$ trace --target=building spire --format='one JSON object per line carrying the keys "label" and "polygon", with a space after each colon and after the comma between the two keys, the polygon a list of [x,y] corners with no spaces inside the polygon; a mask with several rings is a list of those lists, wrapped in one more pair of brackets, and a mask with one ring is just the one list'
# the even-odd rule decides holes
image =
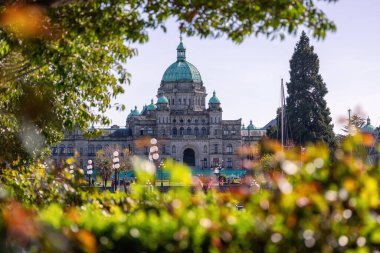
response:
{"label": "building spire", "polygon": [[182,39],[182,34],[180,34],[180,42],[178,46],[177,47],[177,61],[185,61],[186,59],[186,50],[183,44]]}

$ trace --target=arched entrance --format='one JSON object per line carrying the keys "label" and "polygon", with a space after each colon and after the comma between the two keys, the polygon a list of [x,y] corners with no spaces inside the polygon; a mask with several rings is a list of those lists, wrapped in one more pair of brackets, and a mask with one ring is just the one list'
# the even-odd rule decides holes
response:
{"label": "arched entrance", "polygon": [[189,166],[195,166],[195,153],[193,149],[189,148],[188,148],[184,150],[183,157],[183,162],[187,164]]}

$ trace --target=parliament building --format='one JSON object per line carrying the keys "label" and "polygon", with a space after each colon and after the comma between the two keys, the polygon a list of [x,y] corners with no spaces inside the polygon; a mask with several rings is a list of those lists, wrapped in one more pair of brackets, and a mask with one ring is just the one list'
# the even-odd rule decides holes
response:
{"label": "parliament building", "polygon": [[87,160],[95,158],[96,152],[107,147],[128,149],[131,154],[148,157],[150,145],[141,145],[140,140],[154,138],[158,140],[157,146],[160,160],[171,158],[179,162],[183,162],[194,168],[211,168],[217,166],[225,168],[244,168],[243,162],[246,157],[239,152],[244,146],[249,146],[258,142],[266,133],[265,129],[258,129],[251,123],[245,128],[241,119],[227,120],[223,119],[222,105],[215,92],[207,99],[206,87],[197,68],[186,60],[186,50],[181,40],[177,48],[177,60],[167,68],[163,75],[156,97],[156,102],[152,99],[149,105],[144,106],[140,112],[136,106],[127,116],[125,127],[114,126],[102,129],[102,136],[95,138],[85,138],[79,130],[67,132],[62,142],[52,148],[52,158],[58,166],[64,159],[73,156],[76,151],[82,167],[85,168]]}

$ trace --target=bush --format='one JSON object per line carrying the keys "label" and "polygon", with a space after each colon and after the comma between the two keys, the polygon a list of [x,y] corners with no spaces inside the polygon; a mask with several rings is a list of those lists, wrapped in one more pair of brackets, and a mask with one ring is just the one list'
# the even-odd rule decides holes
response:
{"label": "bush", "polygon": [[[273,142],[264,144],[272,148],[273,158],[283,171],[275,170],[268,171],[268,176],[272,182],[272,189],[252,194],[246,186],[227,193],[220,193],[212,190],[205,194],[202,190],[191,191],[191,178],[188,169],[180,165],[169,164],[165,168],[173,168],[172,180],[181,182],[185,187],[177,187],[164,194],[159,193],[156,189],[148,188],[144,183],[153,173],[151,169],[145,169],[147,165],[143,161],[134,162],[138,183],[133,185],[132,193],[85,192],[68,178],[56,184],[49,180],[50,175],[40,177],[38,186],[37,176],[27,183],[30,174],[40,170],[39,166],[20,172],[18,182],[12,172],[6,171],[2,176],[3,184],[0,221],[0,252],[15,252],[23,250],[30,252],[371,252],[380,247],[380,238],[379,189],[380,177],[378,167],[367,164],[363,151],[366,145],[374,145],[370,136],[356,135],[346,139],[339,149],[332,151],[322,144],[308,146],[302,153],[297,149],[282,152]],[[245,207],[241,210],[236,210],[237,203]]]}

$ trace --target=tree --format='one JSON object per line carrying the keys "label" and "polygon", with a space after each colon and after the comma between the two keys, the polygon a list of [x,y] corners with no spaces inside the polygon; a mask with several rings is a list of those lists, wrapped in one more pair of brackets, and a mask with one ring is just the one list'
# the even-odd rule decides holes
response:
{"label": "tree", "polygon": [[144,43],[148,41],[148,30],[161,28],[166,31],[165,23],[169,18],[177,20],[180,31],[190,36],[211,37],[219,37],[225,35],[233,41],[238,43],[248,36],[284,37],[286,33],[295,34],[299,26],[303,25],[310,29],[316,38],[324,38],[327,31],[335,31],[335,26],[311,0],[297,0],[268,3],[268,1],[252,1],[248,3],[244,1],[220,0],[205,1],[199,0],[189,1],[135,0],[10,0],[0,1],[0,145],[5,148],[0,149],[0,163],[15,166],[14,160],[22,160],[24,164],[49,154],[48,147],[63,137],[63,131],[70,130],[76,126],[86,132],[93,123],[108,125],[111,121],[103,114],[113,106],[122,111],[123,105],[111,105],[111,99],[124,92],[124,85],[129,83],[129,74],[123,65],[138,52],[132,47],[136,43]]}
{"label": "tree", "polygon": [[305,32],[303,32],[298,43],[297,43],[292,57],[290,61],[290,81],[287,85],[287,93],[288,93],[286,109],[288,122],[290,129],[291,137],[296,145],[304,145],[310,142],[314,143],[320,141],[333,146],[334,140],[333,126],[331,123],[330,111],[324,98],[328,91],[322,77],[319,73],[319,60],[317,55],[314,51],[314,47],[310,45],[309,40]]}
{"label": "tree", "polygon": [[[99,174],[103,181],[103,187],[105,188],[108,180],[112,178],[112,177],[116,172],[116,181],[119,181],[120,176],[120,172],[124,172],[128,171],[132,169],[131,157],[132,155],[128,149],[123,149],[118,145],[113,148],[109,146],[105,146],[102,150],[99,150],[96,154],[95,169],[99,170]],[[118,157],[120,166],[119,169],[114,169],[113,166],[114,151],[118,151],[119,155]]]}
{"label": "tree", "polygon": [[103,181],[103,187],[104,189],[107,185],[108,180],[112,177],[113,169],[113,165],[112,161],[113,155],[112,156],[113,151],[107,150],[99,150],[96,154],[95,167],[99,172],[99,174]]}
{"label": "tree", "polygon": [[365,119],[359,115],[357,114],[353,114],[351,117],[351,119],[347,119],[347,125],[344,125],[342,129],[346,134],[352,133],[354,131],[356,132],[363,127],[365,123]]}

